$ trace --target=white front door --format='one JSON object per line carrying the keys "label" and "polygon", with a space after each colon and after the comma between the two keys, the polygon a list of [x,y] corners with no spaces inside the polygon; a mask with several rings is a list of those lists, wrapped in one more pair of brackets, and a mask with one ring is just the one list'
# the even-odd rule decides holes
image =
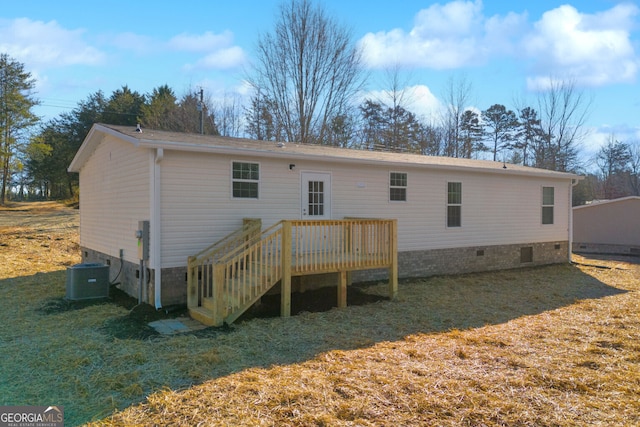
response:
{"label": "white front door", "polygon": [[301,219],[331,219],[331,175],[328,173],[306,172],[301,172]]}

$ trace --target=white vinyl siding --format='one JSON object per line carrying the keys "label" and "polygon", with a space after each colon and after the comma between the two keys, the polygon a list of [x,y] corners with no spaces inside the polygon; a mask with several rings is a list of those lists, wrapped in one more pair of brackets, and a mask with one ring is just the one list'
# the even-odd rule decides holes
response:
{"label": "white vinyl siding", "polygon": [[150,220],[150,173],[152,166],[152,155],[150,150],[133,148],[130,144],[108,136],[97,148],[80,172],[80,245],[118,258],[120,249],[124,250],[125,259],[132,262],[137,262],[137,240],[134,233],[138,226],[138,220]]}
{"label": "white vinyl siding", "polygon": [[[460,171],[456,172],[411,168],[409,172],[414,182],[420,182],[419,186],[407,188],[407,203],[388,203],[389,173],[381,168],[355,164],[297,160],[295,169],[290,170],[286,159],[248,157],[247,162],[260,163],[260,199],[230,199],[232,161],[243,160],[233,156],[165,151],[162,167],[162,258],[164,267],[184,266],[189,256],[208,246],[241,226],[243,218],[261,218],[264,229],[283,219],[300,219],[300,171],[331,171],[332,179],[331,200],[332,218],[339,219],[346,217],[392,218],[398,220],[398,243],[400,251],[568,240],[569,180],[550,181],[513,175],[507,179],[500,175]],[[464,182],[464,227],[447,228],[443,194],[448,182]],[[555,224],[542,227],[540,223],[540,186],[555,186]]]}
{"label": "white vinyl siding", "polygon": [[[163,267],[175,267],[185,265],[187,258],[241,227],[243,218],[260,218],[264,229],[283,219],[299,218],[300,210],[299,171],[289,169],[289,162],[276,159],[261,159],[252,157],[245,160],[235,156],[165,151],[162,167],[161,195],[162,215],[162,253]],[[232,186],[232,162],[260,163],[260,175],[259,198],[233,198],[230,193]]]}
{"label": "white vinyl siding", "polygon": [[[492,174],[461,170],[453,171],[407,166],[407,173],[417,185],[407,188],[407,203],[389,203],[389,172],[378,166],[327,161],[297,159],[295,169],[289,169],[290,159],[229,155],[194,153],[166,150],[160,165],[160,194],[162,234],[162,263],[164,268],[184,266],[188,257],[208,246],[241,226],[243,218],[261,218],[264,229],[283,219],[298,219],[301,211],[300,171],[330,171],[332,218],[339,219],[347,217],[392,218],[398,220],[398,246],[401,251],[568,240],[570,180],[564,179],[535,178],[515,175],[505,178],[503,173]],[[138,148],[109,136],[98,147],[81,171],[81,245],[115,256],[122,247],[127,261],[136,262],[137,244],[134,233],[139,220],[150,219],[150,176],[154,163],[153,150]],[[260,199],[234,199],[229,195],[232,184],[231,166],[234,161],[260,164]],[[448,182],[464,182],[464,227],[447,228],[443,194]],[[554,224],[542,226],[540,216],[540,192],[542,187],[554,187]]]}

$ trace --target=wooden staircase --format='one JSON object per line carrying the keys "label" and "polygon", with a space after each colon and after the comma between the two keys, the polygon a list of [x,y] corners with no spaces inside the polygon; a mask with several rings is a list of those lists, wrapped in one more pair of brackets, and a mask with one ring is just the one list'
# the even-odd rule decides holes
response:
{"label": "wooden staircase", "polygon": [[291,276],[338,272],[338,306],[346,305],[347,271],[389,267],[389,283],[390,297],[394,298],[397,293],[397,224],[395,220],[362,219],[281,221],[261,232],[261,220],[245,219],[242,227],[214,244],[188,259],[187,275],[188,287],[187,302],[191,317],[206,325],[217,326],[235,321],[277,283],[281,281],[281,314],[286,317],[290,314]]}
{"label": "wooden staircase", "polygon": [[196,255],[188,259],[188,306],[191,317],[206,325],[217,326],[234,321],[256,302],[281,279],[280,262],[280,223],[262,232],[260,220],[245,219],[243,227]]}

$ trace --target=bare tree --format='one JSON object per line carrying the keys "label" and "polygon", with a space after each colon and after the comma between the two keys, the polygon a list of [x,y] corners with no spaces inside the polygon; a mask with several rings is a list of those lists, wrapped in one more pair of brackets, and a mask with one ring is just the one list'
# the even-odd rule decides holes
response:
{"label": "bare tree", "polygon": [[555,80],[550,77],[548,88],[539,94],[538,101],[543,133],[547,149],[544,164],[537,166],[560,171],[568,171],[577,168],[577,159],[578,145],[586,135],[585,123],[590,109],[591,100],[587,98],[583,91],[578,90],[573,80]]}
{"label": "bare tree", "polygon": [[201,133],[209,135],[219,135],[213,110],[211,101],[209,95],[204,95],[202,91],[197,93],[189,88],[177,102],[177,106],[175,110],[175,119],[173,120],[176,125],[175,131],[190,133]]}
{"label": "bare tree", "polygon": [[254,76],[248,79],[256,90],[262,92],[266,98],[273,101],[276,121],[282,124],[286,138],[290,141],[309,143],[322,143],[333,119],[343,113],[348,107],[348,102],[360,87],[362,82],[361,54],[352,41],[351,33],[333,19],[319,6],[313,6],[310,0],[291,0],[281,4],[274,31],[260,36],[257,49],[257,63],[254,70]]}
{"label": "bare tree", "polygon": [[629,152],[630,156],[629,167],[629,187],[632,195],[636,196],[640,196],[640,141],[636,141],[629,143]]}
{"label": "bare tree", "polygon": [[446,105],[446,109],[443,119],[443,126],[445,134],[444,155],[451,157],[460,157],[462,154],[461,144],[462,140],[461,135],[461,125],[462,117],[470,101],[472,86],[465,76],[457,79],[450,78],[447,84],[446,91],[443,97]]}
{"label": "bare tree", "polygon": [[385,99],[378,100],[379,103],[388,108],[388,123],[390,134],[389,145],[394,148],[403,145],[407,145],[407,141],[402,141],[401,137],[406,126],[406,113],[408,113],[408,105],[411,101],[406,89],[409,83],[410,77],[403,77],[401,71],[401,67],[397,64],[385,70],[385,86],[388,88],[383,91]]}
{"label": "bare tree", "polygon": [[611,134],[606,144],[601,147],[596,156],[596,163],[600,169],[604,190],[603,198],[607,199],[618,198],[626,195],[625,189],[626,185],[628,168],[631,157],[630,148],[626,143],[616,140],[614,135]]}
{"label": "bare tree", "polygon": [[251,97],[250,104],[245,109],[245,133],[250,137],[259,140],[277,140],[281,139],[280,127],[276,121],[273,113],[273,102],[265,96],[259,90]]}
{"label": "bare tree", "polygon": [[222,136],[228,136],[239,137],[241,133],[242,123],[242,112],[241,101],[238,95],[225,92],[223,97],[214,108],[214,116],[216,120],[217,129]]}

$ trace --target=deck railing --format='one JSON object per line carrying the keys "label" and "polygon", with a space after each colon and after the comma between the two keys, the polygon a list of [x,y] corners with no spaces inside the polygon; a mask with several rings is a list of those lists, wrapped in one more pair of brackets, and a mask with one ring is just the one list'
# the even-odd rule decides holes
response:
{"label": "deck railing", "polygon": [[291,276],[326,273],[339,273],[338,288],[338,306],[346,305],[347,271],[377,268],[389,268],[390,297],[395,297],[397,290],[397,245],[396,241],[397,225],[396,220],[372,219],[346,219],[341,220],[283,220],[260,233],[254,228],[238,234],[235,247],[225,246],[225,252],[214,257],[211,250],[189,258],[188,271],[188,304],[191,311],[203,306],[210,312],[211,324],[218,325],[232,322],[280,280],[281,282],[281,315],[286,316],[290,314]]}
{"label": "deck railing", "polygon": [[292,272],[298,274],[312,274],[345,270],[353,270],[390,266],[394,250],[391,244],[393,237],[393,220],[365,219],[345,219],[343,220],[307,220],[291,221],[292,231]]}

